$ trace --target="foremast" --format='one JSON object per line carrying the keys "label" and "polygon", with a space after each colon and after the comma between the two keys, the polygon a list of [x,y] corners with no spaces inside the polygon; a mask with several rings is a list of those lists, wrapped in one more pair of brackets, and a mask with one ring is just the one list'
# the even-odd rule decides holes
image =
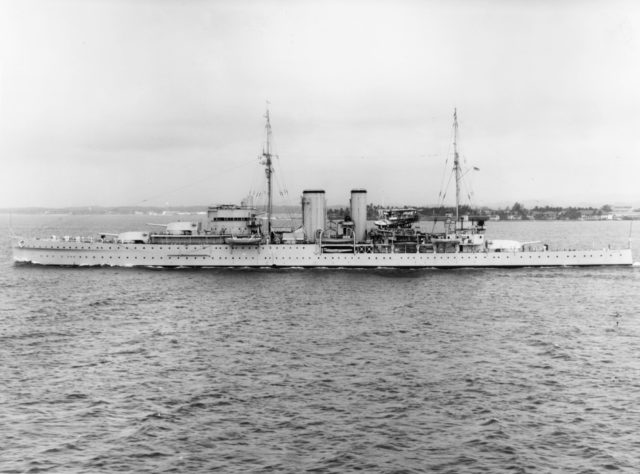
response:
{"label": "foremast", "polygon": [[459,220],[460,192],[462,175],[461,170],[459,159],[459,154],[457,148],[458,123],[457,118],[457,109],[454,107],[453,139],[454,157],[455,187],[456,185],[456,201],[455,203],[456,209],[455,208],[456,227]]}
{"label": "foremast", "polygon": [[262,155],[264,159],[266,177],[267,179],[268,196],[267,207],[267,243],[271,243],[271,232],[272,210],[273,193],[272,188],[272,176],[274,172],[273,168],[271,148],[271,137],[272,131],[270,121],[269,109],[267,108],[265,116],[266,120],[265,130],[266,134],[266,143]]}

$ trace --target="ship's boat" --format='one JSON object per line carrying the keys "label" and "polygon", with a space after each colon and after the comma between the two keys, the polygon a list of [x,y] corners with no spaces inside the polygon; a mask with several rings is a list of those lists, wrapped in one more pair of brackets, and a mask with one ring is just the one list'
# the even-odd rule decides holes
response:
{"label": "ship's boat", "polygon": [[[116,243],[129,244],[145,244],[149,242],[150,235],[149,232],[139,231],[129,231],[116,234],[105,233],[101,234],[101,239],[104,240],[109,237],[114,238]],[[70,241],[69,237],[65,237],[62,241],[68,242]],[[80,237],[76,237],[75,241],[79,243],[82,239]],[[52,236],[52,240],[56,240],[56,236]]]}
{"label": "ship's boat", "polygon": [[263,240],[261,236],[233,236],[225,238],[225,243],[232,245],[257,245],[261,244]]}
{"label": "ship's boat", "polygon": [[332,253],[352,253],[352,250],[347,248],[341,248],[331,247],[329,248],[323,249],[323,252],[331,254]]}
{"label": "ship's boat", "polygon": [[498,240],[496,239],[487,241],[487,250],[495,252],[519,252],[524,251],[526,246],[532,246],[536,245],[544,247],[546,245],[539,241],[530,241],[522,242],[514,240]]}
{"label": "ship's boat", "polygon": [[332,244],[344,244],[353,245],[353,239],[345,238],[323,238],[321,243],[327,245]]}

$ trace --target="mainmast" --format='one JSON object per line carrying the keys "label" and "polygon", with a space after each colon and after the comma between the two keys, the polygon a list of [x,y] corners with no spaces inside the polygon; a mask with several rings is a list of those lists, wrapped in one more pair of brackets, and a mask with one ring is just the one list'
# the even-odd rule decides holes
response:
{"label": "mainmast", "polygon": [[269,110],[268,107],[265,115],[266,121],[265,129],[266,133],[266,144],[262,154],[265,160],[265,169],[267,180],[268,192],[267,215],[267,242],[271,244],[271,231],[272,209],[272,176],[273,172],[271,148],[270,142],[272,132],[270,122]]}
{"label": "mainmast", "polygon": [[453,140],[454,154],[454,169],[455,173],[456,195],[456,226],[459,220],[460,191],[461,183],[461,169],[459,161],[459,155],[457,149],[457,136],[458,130],[457,113],[457,109],[454,108],[454,119],[453,130],[454,136]]}

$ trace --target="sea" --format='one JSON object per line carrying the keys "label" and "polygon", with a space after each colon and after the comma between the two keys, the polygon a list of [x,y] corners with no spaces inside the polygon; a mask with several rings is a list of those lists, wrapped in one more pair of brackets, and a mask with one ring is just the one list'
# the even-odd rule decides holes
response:
{"label": "sea", "polygon": [[[0,473],[211,473],[567,473],[638,472],[640,460],[640,266],[621,267],[418,270],[368,269],[186,269],[45,267],[13,264],[8,229],[21,236],[82,235],[146,228],[146,222],[167,222],[168,217],[97,215],[1,215],[0,244]],[[640,222],[633,228],[630,222],[530,222],[488,222],[488,239],[544,240],[553,248],[624,247],[631,236],[640,249]]]}

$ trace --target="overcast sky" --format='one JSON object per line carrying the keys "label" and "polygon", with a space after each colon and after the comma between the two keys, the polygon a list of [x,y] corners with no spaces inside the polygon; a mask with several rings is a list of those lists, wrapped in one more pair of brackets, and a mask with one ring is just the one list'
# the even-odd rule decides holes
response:
{"label": "overcast sky", "polygon": [[350,1],[0,0],[0,206],[139,205],[237,203],[249,193],[263,190],[264,172],[257,161],[264,142],[264,112],[269,100],[277,159],[278,189],[289,193],[280,203],[297,203],[303,188],[326,189],[329,204],[347,203],[351,188],[367,188],[370,203],[433,205],[449,175],[453,110],[457,107],[460,125],[459,149],[468,170],[466,190],[472,190],[475,206],[516,202],[572,204],[640,203],[640,3],[633,1]]}

